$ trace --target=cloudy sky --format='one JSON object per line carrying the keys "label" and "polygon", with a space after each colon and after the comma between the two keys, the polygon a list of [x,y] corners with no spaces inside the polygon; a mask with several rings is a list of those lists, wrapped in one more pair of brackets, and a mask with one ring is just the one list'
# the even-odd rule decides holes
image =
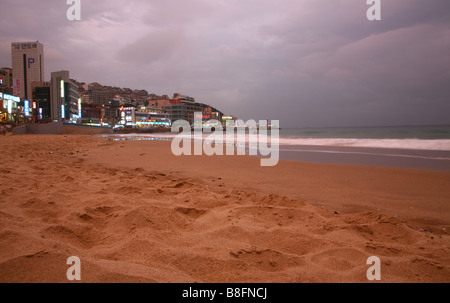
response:
{"label": "cloudy sky", "polygon": [[151,93],[171,95],[177,92],[195,97],[198,101],[211,104],[225,112],[246,119],[279,119],[282,127],[450,124],[450,19],[449,0],[381,0],[381,21],[367,21],[366,13],[369,7],[364,0],[137,0],[124,1],[112,0],[81,0],[81,21],[69,21],[65,15],[69,7],[64,0],[2,0],[0,24],[0,66],[11,67],[11,42],[38,41],[44,43],[46,81],[52,71],[69,70],[72,78],[84,82],[147,90]]}

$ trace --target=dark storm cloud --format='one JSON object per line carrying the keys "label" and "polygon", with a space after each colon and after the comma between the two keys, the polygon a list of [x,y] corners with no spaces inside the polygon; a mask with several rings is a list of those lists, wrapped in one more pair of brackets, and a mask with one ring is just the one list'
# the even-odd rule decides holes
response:
{"label": "dark storm cloud", "polygon": [[363,0],[336,1],[292,0],[277,1],[259,0],[123,1],[103,1],[81,0],[82,10],[81,21],[71,22],[66,19],[67,6],[64,1],[7,1],[2,1],[2,10],[8,11],[1,20],[0,53],[0,65],[10,66],[10,43],[14,41],[39,40],[45,44],[46,73],[48,78],[51,71],[67,69],[76,80],[149,90],[160,94],[185,93],[245,119],[280,119],[282,126],[322,126],[450,123],[447,112],[450,112],[450,20],[447,0],[382,0],[382,21],[370,22],[366,19],[367,3]]}

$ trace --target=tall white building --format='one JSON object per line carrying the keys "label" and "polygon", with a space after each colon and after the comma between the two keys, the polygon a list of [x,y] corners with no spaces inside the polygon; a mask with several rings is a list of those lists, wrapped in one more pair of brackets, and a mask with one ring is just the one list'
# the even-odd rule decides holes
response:
{"label": "tall white building", "polygon": [[79,99],[78,88],[73,81],[69,78],[69,71],[60,71],[56,72],[51,72],[51,119],[59,121],[67,121],[76,122],[79,118]]}
{"label": "tall white building", "polygon": [[31,82],[44,82],[44,48],[43,44],[37,41],[35,42],[17,42],[11,44],[12,63],[13,75],[13,94],[23,99],[32,100],[32,91]]}

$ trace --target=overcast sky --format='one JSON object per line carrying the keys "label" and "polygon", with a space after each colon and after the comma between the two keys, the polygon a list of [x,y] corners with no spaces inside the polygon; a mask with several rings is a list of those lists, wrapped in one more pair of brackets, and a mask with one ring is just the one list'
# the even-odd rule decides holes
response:
{"label": "overcast sky", "polygon": [[381,21],[368,21],[366,17],[368,6],[365,0],[157,0],[147,1],[81,0],[81,21],[67,21],[67,0],[2,0],[0,24],[0,66],[11,67],[11,42],[39,41],[44,44],[46,81],[52,71],[69,70],[72,78],[84,82],[146,90],[150,93],[171,95],[177,92],[195,97],[197,101],[211,104],[224,112],[245,119],[279,119],[282,127],[450,124],[450,17],[449,0],[381,0]]}

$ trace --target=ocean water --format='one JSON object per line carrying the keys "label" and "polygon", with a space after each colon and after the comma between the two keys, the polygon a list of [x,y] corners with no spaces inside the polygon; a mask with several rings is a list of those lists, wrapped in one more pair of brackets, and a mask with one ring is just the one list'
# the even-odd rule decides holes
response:
{"label": "ocean water", "polygon": [[450,125],[441,126],[410,126],[376,127],[330,128],[283,129],[280,132],[280,158],[290,160],[307,162],[372,166],[394,167],[444,171],[450,171]]}
{"label": "ocean water", "polygon": [[[374,166],[397,167],[444,171],[450,171],[450,124],[441,126],[410,126],[376,127],[332,128],[313,128],[283,129],[279,130],[279,145],[280,159],[306,162]],[[115,135],[110,136],[116,140],[171,140],[179,134],[171,133],[156,133],[152,134],[137,134]],[[249,145],[249,136],[241,137],[236,136],[229,141],[238,144]],[[203,134],[203,140],[210,138],[210,134]],[[227,140],[224,136],[223,142]]]}
{"label": "ocean water", "polygon": [[422,150],[445,150],[450,151],[450,125],[448,126],[405,126],[383,127],[365,127],[343,128],[314,128],[292,129],[284,129],[280,130],[280,145],[301,145],[324,146],[370,147],[377,148],[411,149]]}
{"label": "ocean water", "polygon": [[435,126],[393,126],[371,127],[358,127],[336,128],[301,128],[281,129],[280,134],[284,136],[308,137],[317,138],[360,138],[383,139],[403,139],[407,138],[412,139],[450,139],[450,125],[439,125]]}

